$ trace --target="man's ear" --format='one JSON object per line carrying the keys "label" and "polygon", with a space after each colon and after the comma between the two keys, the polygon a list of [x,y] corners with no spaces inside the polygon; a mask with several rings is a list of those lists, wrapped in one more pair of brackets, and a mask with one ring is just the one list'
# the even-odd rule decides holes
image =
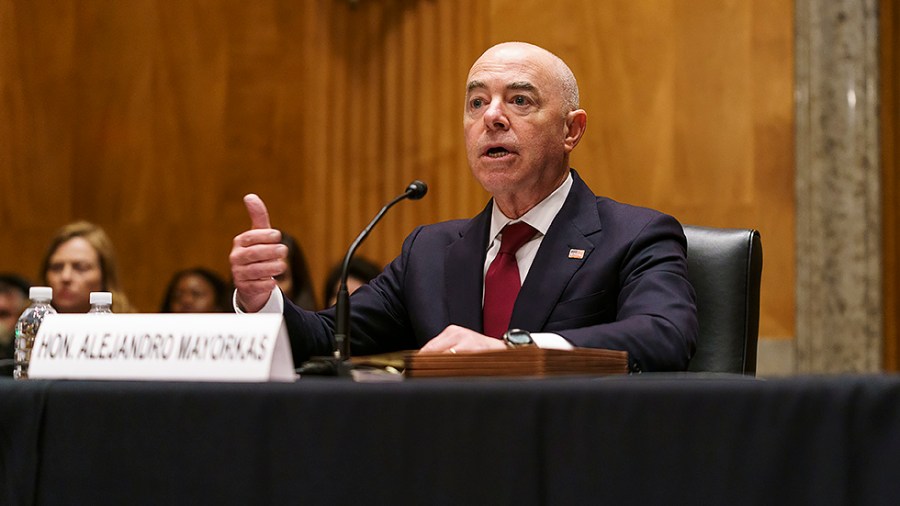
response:
{"label": "man's ear", "polygon": [[567,128],[565,142],[565,146],[568,152],[571,152],[579,142],[585,132],[586,126],[586,120],[587,116],[585,111],[581,109],[577,109],[566,114],[566,126]]}

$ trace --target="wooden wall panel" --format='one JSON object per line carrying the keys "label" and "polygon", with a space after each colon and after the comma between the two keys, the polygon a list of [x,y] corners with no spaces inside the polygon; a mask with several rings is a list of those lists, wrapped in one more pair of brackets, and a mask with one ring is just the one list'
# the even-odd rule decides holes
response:
{"label": "wooden wall panel", "polygon": [[880,68],[881,83],[879,91],[881,99],[880,115],[881,135],[880,139],[882,172],[883,229],[884,323],[884,370],[893,372],[900,371],[900,236],[900,158],[897,147],[900,143],[900,71],[900,10],[893,0],[881,0],[879,4]]}
{"label": "wooden wall panel", "polygon": [[566,58],[579,78],[590,126],[572,161],[596,191],[618,199],[664,209],[688,223],[761,228],[766,248],[762,327],[763,336],[793,335],[792,57],[790,3],[773,0],[742,2],[654,0],[574,1],[554,10],[538,0],[359,0],[166,1],[162,0],[0,0],[0,179],[6,192],[0,202],[0,270],[16,270],[33,276],[50,233],[64,223],[82,217],[106,226],[119,249],[126,288],[141,310],[155,310],[171,272],[198,263],[226,273],[231,238],[249,224],[240,199],[247,191],[259,193],[269,206],[274,224],[301,238],[317,281],[380,207],[416,177],[429,183],[430,195],[420,202],[403,202],[381,224],[360,252],[384,264],[397,254],[403,238],[418,224],[474,215],[488,199],[467,170],[461,124],[465,77],[470,64],[491,43],[512,39],[538,42]]}

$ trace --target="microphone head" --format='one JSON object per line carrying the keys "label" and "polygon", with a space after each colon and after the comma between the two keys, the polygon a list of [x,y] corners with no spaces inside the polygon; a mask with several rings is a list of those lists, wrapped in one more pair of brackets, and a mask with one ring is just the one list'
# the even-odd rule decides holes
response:
{"label": "microphone head", "polygon": [[407,188],[406,193],[409,199],[413,200],[417,200],[422,198],[426,194],[428,189],[426,184],[419,180],[414,180]]}

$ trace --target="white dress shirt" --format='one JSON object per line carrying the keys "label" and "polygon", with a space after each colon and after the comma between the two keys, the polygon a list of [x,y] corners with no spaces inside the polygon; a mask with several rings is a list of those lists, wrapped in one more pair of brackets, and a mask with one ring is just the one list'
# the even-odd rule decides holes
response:
{"label": "white dress shirt", "polygon": [[[483,280],[486,275],[490,265],[499,252],[503,228],[510,223],[525,222],[537,231],[534,237],[524,244],[516,253],[516,258],[521,283],[523,283],[532,265],[544,236],[563,205],[571,189],[573,182],[573,178],[570,172],[568,176],[558,188],[517,220],[513,220],[505,216],[494,201],[492,212],[490,232],[491,241],[488,245],[487,255],[483,269]],[[552,333],[533,333],[532,338],[537,346],[542,348],[561,349],[573,349],[572,345],[560,335]]]}

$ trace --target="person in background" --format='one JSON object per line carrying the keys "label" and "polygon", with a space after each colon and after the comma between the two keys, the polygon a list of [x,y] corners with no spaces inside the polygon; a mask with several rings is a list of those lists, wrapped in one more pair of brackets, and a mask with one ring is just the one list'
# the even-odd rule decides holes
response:
{"label": "person in background", "polygon": [[[376,277],[381,273],[383,269],[367,259],[360,257],[353,257],[348,266],[347,286],[349,295]],[[325,301],[325,308],[330,307],[335,305],[338,292],[343,260],[333,266],[326,279],[323,301]]]}
{"label": "person in background", "polygon": [[90,291],[106,291],[112,293],[112,310],[116,313],[135,312],[120,286],[116,256],[110,238],[100,226],[86,221],[79,221],[64,226],[54,235],[43,259],[40,276],[41,282],[53,289],[52,305],[59,313],[87,313],[90,309]]}
{"label": "person in background", "polygon": [[298,242],[290,235],[282,231],[281,243],[287,247],[286,269],[281,274],[275,277],[276,282],[284,295],[301,308],[311,310],[316,310],[316,302],[312,283],[304,253]]}
{"label": "person in background", "polygon": [[[15,326],[19,317],[28,305],[30,284],[23,277],[13,274],[0,274],[0,361],[14,359],[15,343]],[[9,367],[0,366],[0,375],[12,375],[11,363]]]}
{"label": "person in background", "polygon": [[202,313],[231,312],[231,289],[221,277],[209,269],[198,267],[178,271],[172,278],[168,285],[160,311],[162,313]]}

